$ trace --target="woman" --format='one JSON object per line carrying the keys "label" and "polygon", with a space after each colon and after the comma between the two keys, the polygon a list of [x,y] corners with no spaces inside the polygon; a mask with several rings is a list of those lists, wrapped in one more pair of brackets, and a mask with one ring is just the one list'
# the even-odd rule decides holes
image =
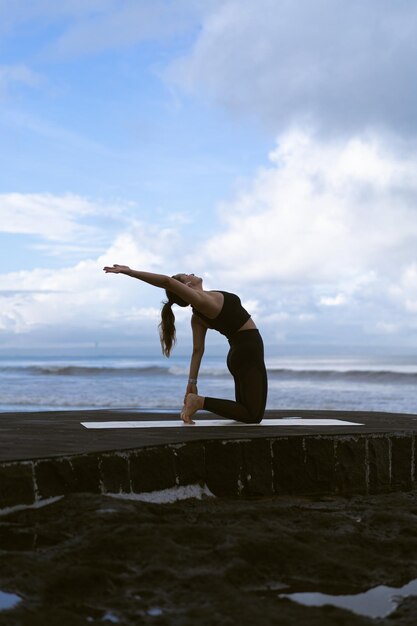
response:
{"label": "woman", "polygon": [[[188,380],[181,417],[186,424],[193,424],[192,417],[197,410],[203,409],[224,417],[247,423],[258,423],[262,420],[265,408],[267,395],[267,381],[262,338],[249,314],[242,306],[238,297],[234,294],[221,291],[204,291],[202,279],[192,274],[178,274],[172,277],[164,275],[133,270],[127,266],[115,264],[111,267],[103,267],[106,273],[121,273],[138,279],[155,286],[165,289],[168,300],[164,303],[161,314],[160,336],[163,353],[168,357],[175,342],[175,317],[171,307],[174,303],[183,307],[191,305],[192,309],[191,325],[193,336],[193,347]],[[204,351],[206,333],[208,328],[214,329],[225,335],[230,345],[227,361],[228,368],[234,378],[236,401],[198,396],[197,379],[201,361]]]}

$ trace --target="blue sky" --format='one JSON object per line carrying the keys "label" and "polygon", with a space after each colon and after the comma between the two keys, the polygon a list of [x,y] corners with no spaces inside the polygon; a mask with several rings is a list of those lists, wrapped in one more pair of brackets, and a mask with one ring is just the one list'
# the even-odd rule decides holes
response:
{"label": "blue sky", "polygon": [[[115,352],[133,347],[151,353],[159,351],[156,327],[162,292],[124,277],[101,274],[105,263],[126,263],[138,269],[167,273],[186,271],[202,274],[207,287],[238,291],[261,328],[271,354],[297,347],[301,350],[401,348],[417,346],[417,224],[416,77],[417,8],[412,1],[304,0],[292,4],[283,0],[154,0],[47,0],[0,2],[0,351],[86,349],[97,344]],[[178,311],[178,333],[185,350],[189,348],[188,311]],[[212,337],[214,349],[222,337]]]}

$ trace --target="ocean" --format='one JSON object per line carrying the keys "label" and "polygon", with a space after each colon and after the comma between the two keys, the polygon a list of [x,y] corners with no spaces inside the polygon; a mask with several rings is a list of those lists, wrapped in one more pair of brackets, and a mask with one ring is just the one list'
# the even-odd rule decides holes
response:
{"label": "ocean", "polygon": [[[95,357],[52,357],[0,358],[0,412],[65,410],[118,409],[180,411],[188,376],[189,357],[172,356],[169,360],[162,357],[149,357],[143,358],[99,356]],[[267,409],[302,409],[357,410],[417,413],[417,356],[334,358],[297,357],[277,357],[267,359],[269,389]],[[203,395],[233,399],[234,395],[233,381],[226,367],[224,357],[205,356],[200,371],[198,392]]]}

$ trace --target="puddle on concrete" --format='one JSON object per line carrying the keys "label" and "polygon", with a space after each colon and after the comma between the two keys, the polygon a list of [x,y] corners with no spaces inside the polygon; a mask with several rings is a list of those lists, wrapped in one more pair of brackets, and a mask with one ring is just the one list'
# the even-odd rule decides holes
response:
{"label": "puddle on concrete", "polygon": [[110,612],[108,612],[103,616],[101,621],[114,623],[118,623],[120,622],[119,618],[112,613]]}
{"label": "puddle on concrete", "polygon": [[349,610],[359,615],[375,618],[380,618],[385,617],[394,612],[400,602],[406,597],[412,595],[417,595],[417,578],[400,588],[395,588],[382,585],[371,589],[366,592],[354,595],[331,595],[319,593],[302,593],[280,594],[279,598],[287,598],[298,603],[308,606],[318,606],[331,605]]}
{"label": "puddle on concrete", "polygon": [[22,598],[14,594],[4,592],[0,591],[0,611],[5,610],[11,609],[13,608],[22,601]]}
{"label": "puddle on concrete", "polygon": [[147,613],[149,616],[158,617],[162,615],[163,615],[163,610],[159,608],[155,607],[148,610]]}

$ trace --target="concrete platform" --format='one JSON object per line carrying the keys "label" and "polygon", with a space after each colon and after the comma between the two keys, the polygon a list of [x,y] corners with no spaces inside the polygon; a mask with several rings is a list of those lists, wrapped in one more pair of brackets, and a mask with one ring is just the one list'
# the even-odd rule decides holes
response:
{"label": "concrete platform", "polygon": [[[416,483],[415,458],[415,439],[417,432],[417,415],[336,411],[283,411],[267,411],[261,426],[231,425],[197,427],[177,425],[178,415],[171,413],[151,413],[124,411],[85,411],[18,413],[0,413],[0,509],[20,505],[29,505],[49,498],[74,492],[111,493],[141,493],[196,484],[205,484],[215,495],[257,497],[270,496],[274,494],[350,494],[413,489]],[[286,417],[348,421],[357,424],[317,425],[271,425],[272,420]],[[137,420],[149,422],[149,428],[86,429],[81,422],[123,422]],[[159,428],[151,425],[161,421],[174,423],[172,427]],[[198,417],[205,420],[214,416],[202,413]]]}
{"label": "concrete platform", "polygon": [[[211,439],[271,438],[272,437],[312,435],[316,434],[329,435],[407,432],[417,431],[417,415],[361,412],[331,411],[279,410],[267,411],[261,425],[255,427],[242,425],[207,428],[203,430],[183,425],[167,429],[153,428],[137,430],[133,429],[88,430],[81,426],[81,422],[143,420],[153,423],[162,420],[169,422],[178,422],[178,414],[102,410],[90,411],[0,413],[0,462],[31,460],[92,452],[120,450]],[[316,426],[304,427],[286,426],[282,427],[268,426],[268,420],[295,416],[310,419],[334,419],[361,423],[361,426]],[[197,419],[207,419],[208,413],[200,412]]]}

